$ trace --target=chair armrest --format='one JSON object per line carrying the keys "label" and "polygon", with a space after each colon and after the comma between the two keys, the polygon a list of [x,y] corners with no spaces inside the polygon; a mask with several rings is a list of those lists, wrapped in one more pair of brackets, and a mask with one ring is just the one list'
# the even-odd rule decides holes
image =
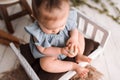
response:
{"label": "chair armrest", "polygon": [[10,43],[10,46],[18,58],[21,64],[30,78],[33,80],[41,80],[39,78],[34,71],[30,65],[27,61],[21,54],[19,50],[17,49],[13,43]]}

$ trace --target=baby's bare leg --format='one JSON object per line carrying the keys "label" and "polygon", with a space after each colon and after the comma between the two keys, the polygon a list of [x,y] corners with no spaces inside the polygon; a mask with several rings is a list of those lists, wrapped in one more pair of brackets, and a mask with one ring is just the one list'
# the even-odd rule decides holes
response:
{"label": "baby's bare leg", "polygon": [[83,54],[84,53],[85,45],[85,41],[84,36],[81,32],[80,34],[79,32],[78,37],[80,48],[80,54]]}
{"label": "baby's bare leg", "polygon": [[90,63],[91,62],[91,58],[88,57],[84,55],[77,55],[76,57],[76,61],[77,63],[84,62],[89,62]]}
{"label": "baby's bare leg", "polygon": [[80,32],[78,38],[79,39],[80,51],[79,51],[77,56],[76,57],[76,62],[78,62],[78,63],[82,61],[89,62],[92,60],[86,56],[83,55],[85,47],[85,42],[84,37]]}
{"label": "baby's bare leg", "polygon": [[67,61],[63,61],[56,59],[58,58],[52,57],[43,57],[45,58],[41,58],[40,61],[40,66],[41,66],[43,70],[48,71],[46,72],[57,73],[64,72],[72,70],[76,71],[80,76],[80,77],[85,75],[86,73],[87,75],[88,70],[79,66],[79,65],[73,62]]}
{"label": "baby's bare leg", "polygon": [[73,62],[63,61],[56,59],[58,58],[52,57],[43,57],[45,58],[41,58],[40,61],[40,65],[42,68],[44,70],[48,72],[58,73],[61,72],[65,72],[73,69],[73,65],[74,63]]}

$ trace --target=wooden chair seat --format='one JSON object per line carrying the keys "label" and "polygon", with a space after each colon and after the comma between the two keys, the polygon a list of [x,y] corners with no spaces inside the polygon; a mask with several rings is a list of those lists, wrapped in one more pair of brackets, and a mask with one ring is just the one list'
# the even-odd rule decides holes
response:
{"label": "wooden chair seat", "polygon": [[[28,14],[31,18],[33,21],[32,15],[31,17],[32,12],[26,0],[0,0],[0,14],[3,19],[4,19],[6,26],[7,30],[11,33],[15,32],[14,31],[13,27],[11,23],[11,21],[16,19],[17,18],[21,17]],[[8,14],[7,8],[16,4],[20,4],[20,5],[22,9],[21,11],[11,15]]]}
{"label": "wooden chair seat", "polygon": [[[34,58],[30,50],[29,45],[30,44],[24,44],[26,45],[21,45],[20,47],[20,51],[21,53],[25,58],[31,66],[37,75],[40,79],[41,80],[57,80],[67,72],[61,73],[49,73],[43,70],[42,69],[39,64],[39,59],[34,59]],[[100,43],[94,42],[94,41],[89,39],[85,39],[86,46],[85,44],[86,47],[85,48],[84,55],[88,55],[87,56],[92,52],[98,48],[99,44]],[[74,63],[75,59],[76,58],[68,58],[67,56],[67,58],[63,60],[68,61],[73,61]]]}

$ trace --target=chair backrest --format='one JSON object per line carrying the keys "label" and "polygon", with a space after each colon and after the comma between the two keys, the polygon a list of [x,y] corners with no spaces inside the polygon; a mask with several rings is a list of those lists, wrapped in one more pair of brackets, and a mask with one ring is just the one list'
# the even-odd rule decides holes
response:
{"label": "chair backrest", "polygon": [[[109,31],[106,29],[97,24],[89,18],[83,14],[78,10],[74,8],[71,9],[78,11],[77,12],[77,24],[78,30],[84,34],[85,36],[86,37],[91,39],[100,43],[100,46],[94,51],[89,55],[87,56],[93,59],[91,60],[93,60],[99,56],[103,50],[108,40],[110,35],[110,31]],[[60,78],[58,79],[61,80],[68,80],[77,73],[74,71],[69,71]],[[84,67],[90,63],[84,62],[83,63],[79,63],[79,65]]]}
{"label": "chair backrest", "polygon": [[17,49],[13,43],[10,43],[10,46],[15,53],[19,60],[21,65],[22,65],[28,75],[31,79],[32,80],[41,80],[39,78],[30,65],[27,61],[22,55],[20,52],[21,51]]}
{"label": "chair backrest", "polygon": [[93,21],[89,18],[83,14],[78,10],[74,8],[71,8],[77,11],[77,24],[78,30],[82,32],[85,36],[95,41],[99,42],[101,47],[104,48],[108,40],[110,35],[110,31],[104,28],[104,26],[102,26],[97,23],[94,22],[96,21]]}

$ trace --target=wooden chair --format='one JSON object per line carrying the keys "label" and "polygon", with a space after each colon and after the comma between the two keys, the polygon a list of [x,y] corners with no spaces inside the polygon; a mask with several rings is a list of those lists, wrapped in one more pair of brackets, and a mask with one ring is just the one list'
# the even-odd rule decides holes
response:
{"label": "wooden chair", "polygon": [[[15,48],[14,44],[11,43],[11,46],[12,48],[15,52],[20,61],[20,62],[24,63],[21,65],[25,65],[23,67],[28,69],[26,70],[25,68],[25,71],[27,71],[27,73],[31,73],[33,75],[30,75],[26,76],[32,80],[40,80],[38,79],[43,80],[57,80],[63,76],[66,72],[60,73],[49,73],[45,71],[40,67],[39,62],[39,58],[37,59],[34,58],[32,54],[28,43],[26,44],[21,44],[19,50],[20,48],[20,52],[17,48]],[[94,40],[88,39],[85,38],[85,43],[86,43],[85,47],[86,46],[85,48],[84,55],[88,55],[92,52],[98,48],[99,44],[99,43],[92,41]],[[75,58],[68,58],[68,57],[63,60],[67,61],[71,61],[75,62]],[[60,79],[63,80],[65,79]]]}
{"label": "wooden chair", "polygon": [[20,41],[19,38],[16,37],[10,34],[9,34],[6,32],[2,30],[0,30],[0,44],[3,44],[9,46],[9,43],[12,42],[18,47],[20,45]]}
{"label": "wooden chair", "polygon": [[[33,19],[31,15],[32,13],[30,8],[26,0],[0,0],[0,14],[2,18],[3,19],[4,19],[6,26],[7,30],[11,33],[15,32],[14,31],[13,27],[12,26],[11,21],[15,19],[25,15],[28,14],[29,14],[29,16]],[[8,14],[7,8],[13,5],[15,5],[16,4],[20,4],[20,5],[22,9],[22,11],[16,13],[11,15]]]}
{"label": "wooden chair", "polygon": [[[89,40],[86,40],[85,51],[84,53],[93,60],[99,56],[100,55],[101,55],[108,40],[110,35],[110,31],[109,31],[106,29],[100,26],[93,21],[89,18],[76,9],[74,7],[73,9],[77,11],[77,18],[78,16],[77,22],[78,30],[82,32],[85,36],[87,38],[89,38]],[[21,64],[30,78],[30,79],[35,80],[69,80],[71,78],[75,75],[75,71],[68,71],[67,73],[55,74],[50,74],[43,72],[45,71],[40,70],[40,73],[39,75],[36,71],[38,71],[38,70],[34,70],[34,67],[30,65],[32,64],[30,63],[33,63],[34,59],[32,55],[30,55],[32,54],[27,52],[31,50],[28,48],[27,50],[26,46],[28,45],[24,45],[20,50],[15,47],[13,43],[10,44],[10,45],[13,50],[17,56],[20,61]],[[80,63],[78,64],[84,67],[89,63],[84,62],[82,64]],[[99,45],[96,46],[96,42],[99,42]],[[28,56],[29,53],[29,58]],[[39,61],[38,64],[39,65]],[[32,61],[29,61],[30,60]],[[39,67],[37,69],[39,68],[40,69]]]}

